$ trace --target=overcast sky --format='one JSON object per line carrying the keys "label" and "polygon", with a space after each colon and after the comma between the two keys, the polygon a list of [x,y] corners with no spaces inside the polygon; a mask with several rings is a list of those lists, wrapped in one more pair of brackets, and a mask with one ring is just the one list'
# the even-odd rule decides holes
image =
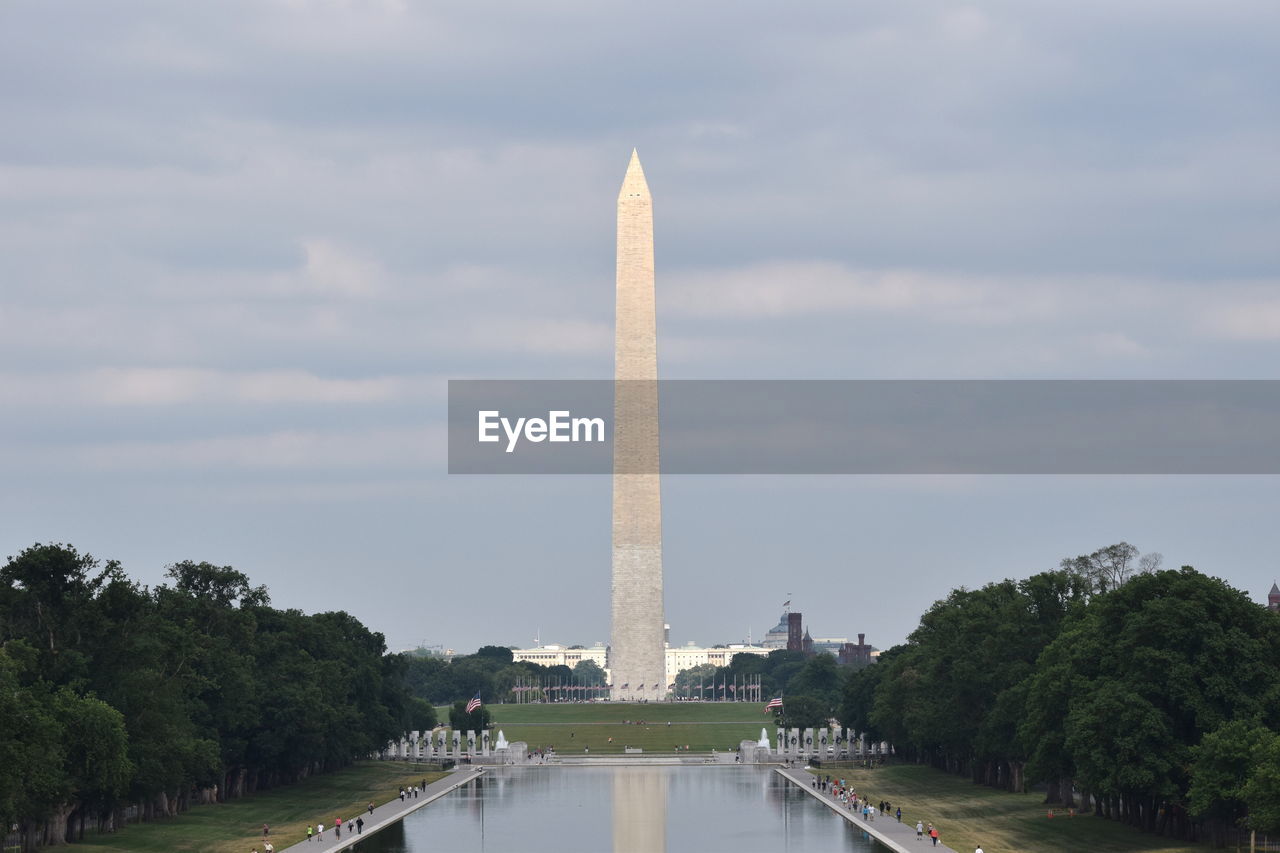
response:
{"label": "overcast sky", "polygon": [[[156,584],[167,564],[188,558],[232,565],[268,586],[278,607],[349,610],[401,648],[422,642],[469,650],[481,644],[590,643],[609,637],[610,489],[608,477],[451,477],[445,473],[444,396],[447,378],[607,378],[611,377],[615,199],[631,149],[638,146],[655,202],[660,373],[667,378],[1276,378],[1280,361],[1280,59],[1276,2],[862,2],[650,4],[309,0],[189,2],[10,0],[0,17],[0,557],[38,541],[67,541]],[[790,596],[816,637],[866,635],[880,648],[902,641],[923,610],[953,587],[1027,575],[1120,539],[1223,577],[1261,600],[1280,571],[1280,482],[1274,477],[681,477],[664,481],[666,603],[674,643],[759,640]]]}

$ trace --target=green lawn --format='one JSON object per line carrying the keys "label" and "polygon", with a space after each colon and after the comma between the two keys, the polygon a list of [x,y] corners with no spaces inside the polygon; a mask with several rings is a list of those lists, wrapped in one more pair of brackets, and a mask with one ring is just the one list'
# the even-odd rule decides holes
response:
{"label": "green lawn", "polygon": [[246,853],[256,845],[261,849],[262,823],[270,824],[272,842],[278,850],[305,839],[306,824],[323,822],[331,826],[336,818],[351,819],[362,813],[371,799],[379,805],[397,797],[400,786],[434,781],[445,774],[425,771],[416,765],[394,762],[363,762],[352,767],[221,804],[198,806],[177,817],[129,825],[118,833],[87,836],[83,846],[122,853],[175,853],[179,851],[199,851],[203,853]]}
{"label": "green lawn", "polygon": [[828,765],[812,772],[845,778],[852,787],[875,802],[884,799],[903,810],[903,821],[913,823],[918,819],[937,825],[942,842],[965,853],[981,845],[985,853],[1079,853],[1084,850],[1093,853],[1207,853],[1209,846],[1165,840],[1109,820],[1087,816],[1048,818],[1042,794],[1012,794],[973,784],[966,779],[921,766],[902,765],[866,770]]}
{"label": "green lawn", "polygon": [[666,703],[646,705],[597,703],[567,704],[489,705],[495,730],[502,730],[508,741],[525,741],[533,749],[552,746],[561,754],[583,754],[588,747],[591,754],[621,753],[626,745],[643,748],[646,752],[676,753],[675,746],[695,752],[736,750],[743,739],[758,740],[762,726],[774,731],[772,716],[764,714],[762,703]]}

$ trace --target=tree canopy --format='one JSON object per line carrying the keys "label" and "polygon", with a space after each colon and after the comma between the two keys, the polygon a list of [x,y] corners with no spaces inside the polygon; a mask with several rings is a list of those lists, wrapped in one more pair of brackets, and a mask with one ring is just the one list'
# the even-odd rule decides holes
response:
{"label": "tree canopy", "polygon": [[406,729],[434,723],[434,709],[411,701],[406,682],[410,671],[402,656],[387,654],[383,637],[344,612],[307,614],[273,608],[266,591],[234,568],[186,560],[169,566],[165,584],[150,590],[129,580],[118,562],[102,563],[68,545],[35,544],[0,566],[0,766],[0,822],[19,824],[24,846],[60,842],[82,834],[86,824],[118,822],[126,804],[136,804],[144,817],[174,814],[199,797],[226,798],[339,767],[379,750]]}

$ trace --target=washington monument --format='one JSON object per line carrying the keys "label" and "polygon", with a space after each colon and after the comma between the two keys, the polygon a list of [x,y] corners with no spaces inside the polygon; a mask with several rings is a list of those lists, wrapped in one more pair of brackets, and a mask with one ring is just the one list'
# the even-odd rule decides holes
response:
{"label": "washington monument", "polygon": [[652,201],[637,153],[633,151],[618,198],[617,221],[614,456],[613,465],[611,699],[661,701],[666,697],[661,533],[660,480],[658,470],[658,409]]}

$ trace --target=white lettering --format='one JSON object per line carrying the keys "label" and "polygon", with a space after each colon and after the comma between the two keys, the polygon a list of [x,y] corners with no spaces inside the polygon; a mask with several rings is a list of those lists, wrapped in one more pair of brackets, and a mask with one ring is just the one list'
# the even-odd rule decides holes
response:
{"label": "white lettering", "polygon": [[498,416],[500,412],[493,410],[478,412],[478,430],[479,434],[478,439],[479,442],[498,442],[499,438],[497,434],[490,434],[491,431],[497,428],[500,424],[490,419]]}
{"label": "white lettering", "polygon": [[[572,418],[572,442],[604,442],[604,418]],[[591,436],[594,429],[596,438]],[[582,430],[581,437],[579,431]]]}
{"label": "white lettering", "polygon": [[558,442],[603,442],[605,431],[604,418],[572,417],[568,410],[554,410],[549,412],[547,419],[537,418],[505,418],[496,410],[478,411],[478,441],[484,443],[500,442],[499,427],[506,438],[505,452],[512,453],[521,439],[536,443],[545,441]]}
{"label": "white lettering", "polygon": [[571,440],[569,429],[571,425],[569,418],[570,412],[561,410],[549,411],[549,440],[552,442],[567,442]]}
{"label": "white lettering", "polygon": [[501,418],[501,422],[508,438],[507,453],[513,452],[521,430],[525,422],[525,418],[518,418],[513,429],[508,418]]}

